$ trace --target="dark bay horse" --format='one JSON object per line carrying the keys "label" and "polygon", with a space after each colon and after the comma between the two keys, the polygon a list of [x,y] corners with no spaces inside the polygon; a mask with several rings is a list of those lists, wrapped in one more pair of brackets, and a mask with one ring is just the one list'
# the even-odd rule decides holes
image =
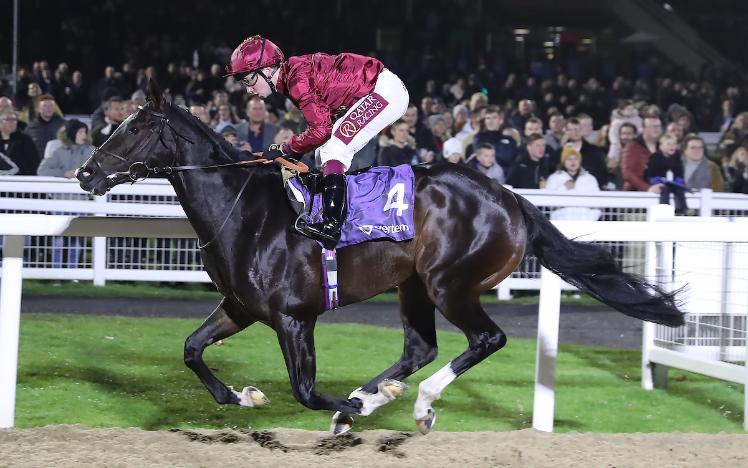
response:
{"label": "dark bay horse", "polygon": [[220,381],[202,360],[205,347],[236,333],[258,321],[275,329],[283,353],[295,399],[308,408],[335,411],[332,428],[336,434],[350,430],[353,415],[366,415],[403,393],[403,380],[436,358],[435,309],[466,334],[467,350],[420,384],[413,414],[422,433],[430,431],[435,419],[431,404],[452,380],[506,345],[506,336],[481,307],[479,297],[509,275],[528,252],[534,254],[544,266],[602,302],[630,316],[674,327],[684,322],[673,295],[621,270],[609,252],[601,247],[568,240],[530,202],[471,169],[449,164],[415,167],[415,239],[403,242],[375,241],[342,248],[338,255],[340,305],[358,302],[397,286],[404,332],[404,349],[400,359],[345,399],[321,393],[315,389],[316,364],[313,332],[317,317],[324,311],[325,298],[321,284],[321,257],[319,244],[290,230],[296,216],[289,205],[276,164],[236,168],[214,167],[238,161],[239,153],[190,113],[165,101],[154,86],[147,104],[127,119],[76,173],[82,189],[101,196],[114,186],[150,174],[167,175],[200,241],[206,270],[224,298],[209,317],[185,342],[184,359],[218,403],[256,406],[267,402],[263,393],[251,386],[238,393]]}

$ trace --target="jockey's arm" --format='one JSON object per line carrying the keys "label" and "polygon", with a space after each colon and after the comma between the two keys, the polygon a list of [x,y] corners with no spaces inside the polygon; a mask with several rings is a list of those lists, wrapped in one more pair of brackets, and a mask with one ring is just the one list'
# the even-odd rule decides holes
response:
{"label": "jockey's arm", "polygon": [[295,89],[291,90],[291,96],[297,96],[298,106],[307,122],[308,128],[302,133],[291,138],[288,144],[290,151],[295,154],[304,154],[313,150],[325,143],[330,137],[332,133],[331,110],[329,106],[322,98],[317,91],[313,89],[308,81],[302,79],[295,83]]}

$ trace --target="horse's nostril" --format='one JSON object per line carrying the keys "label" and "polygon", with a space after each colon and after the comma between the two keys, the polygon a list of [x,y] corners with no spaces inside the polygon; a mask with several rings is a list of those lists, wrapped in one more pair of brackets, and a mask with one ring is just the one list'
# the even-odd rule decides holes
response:
{"label": "horse's nostril", "polygon": [[84,166],[79,168],[78,168],[75,175],[78,180],[84,181],[89,180],[93,175],[93,171],[91,171],[89,167]]}

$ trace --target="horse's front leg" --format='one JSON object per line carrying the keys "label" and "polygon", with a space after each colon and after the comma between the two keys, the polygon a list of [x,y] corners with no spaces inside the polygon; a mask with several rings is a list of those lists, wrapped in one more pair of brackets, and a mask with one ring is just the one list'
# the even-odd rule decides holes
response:
{"label": "horse's front leg", "polygon": [[197,376],[219,404],[234,404],[251,407],[265,405],[268,401],[264,394],[254,387],[245,387],[241,393],[235,391],[219,380],[206,364],[203,359],[203,352],[206,347],[222,339],[229,337],[251,325],[255,320],[250,318],[240,323],[230,317],[226,309],[233,306],[224,298],[219,305],[200,327],[187,338],[184,349],[184,362]]}
{"label": "horse's front leg", "polygon": [[295,399],[308,408],[316,410],[320,409],[343,412],[351,414],[359,414],[363,403],[358,398],[348,399],[338,398],[318,392],[315,388],[316,370],[316,360],[313,334],[316,318],[308,320],[300,320],[284,315],[277,319],[275,327],[281,349],[283,353]]}

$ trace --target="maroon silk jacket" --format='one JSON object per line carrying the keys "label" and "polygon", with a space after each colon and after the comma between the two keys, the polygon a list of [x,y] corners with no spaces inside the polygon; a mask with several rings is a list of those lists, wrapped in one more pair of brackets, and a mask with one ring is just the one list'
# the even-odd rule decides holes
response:
{"label": "maroon silk jacket", "polygon": [[378,76],[384,67],[381,62],[373,58],[350,53],[344,53],[333,56],[322,53],[291,57],[282,65],[276,87],[278,92],[290,98],[303,114],[308,124],[308,129],[290,140],[289,147],[293,153],[303,154],[315,149],[327,141],[331,135],[333,122],[332,116],[341,107],[348,108],[361,98],[372,92]]}

